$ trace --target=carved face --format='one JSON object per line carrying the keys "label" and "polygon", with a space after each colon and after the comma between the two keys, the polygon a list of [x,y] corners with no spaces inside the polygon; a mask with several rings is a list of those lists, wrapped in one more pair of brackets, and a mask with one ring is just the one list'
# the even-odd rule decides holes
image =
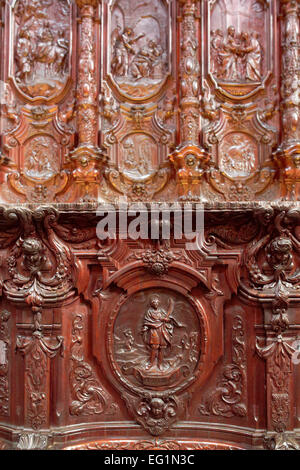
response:
{"label": "carved face", "polygon": [[26,256],[30,256],[38,254],[42,251],[42,246],[39,240],[34,238],[28,238],[26,239],[25,239],[22,246],[23,252]]}
{"label": "carved face", "polygon": [[235,35],[235,28],[232,26],[231,25],[228,29],[228,35],[232,37],[236,36]]}
{"label": "carved face", "polygon": [[291,258],[292,244],[291,240],[287,238],[278,238],[274,240],[273,240],[270,246],[270,248],[271,264],[276,265],[280,264],[281,265],[287,266],[291,262]]}
{"label": "carved face", "polygon": [[83,156],[80,161],[81,166],[83,167],[87,167],[88,163],[88,161],[87,157],[85,157]]}
{"label": "carved face", "polygon": [[159,306],[159,299],[157,298],[152,298],[150,303],[151,307],[154,307],[152,308],[157,309]]}
{"label": "carved face", "polygon": [[296,168],[300,168],[300,155],[298,154],[297,153],[294,157],[294,163]]}
{"label": "carved face", "polygon": [[187,166],[191,167],[194,166],[195,162],[195,158],[194,155],[190,154],[191,155],[187,155],[185,161],[186,159],[186,162]]}
{"label": "carved face", "polygon": [[156,418],[160,418],[163,417],[165,404],[163,400],[159,398],[155,398],[151,400],[150,408],[151,406],[151,412],[152,416]]}

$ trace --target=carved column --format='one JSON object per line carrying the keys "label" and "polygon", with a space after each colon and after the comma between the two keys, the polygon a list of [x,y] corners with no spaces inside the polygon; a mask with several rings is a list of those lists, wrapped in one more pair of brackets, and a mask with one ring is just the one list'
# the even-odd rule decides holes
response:
{"label": "carved column", "polygon": [[199,86],[200,74],[198,32],[199,11],[199,2],[196,0],[181,0],[181,12],[182,16],[178,19],[181,23],[180,62],[180,138],[181,144],[170,158],[176,169],[177,175],[177,184],[179,195],[184,199],[203,199],[198,188],[204,173],[206,164],[209,158],[207,154],[199,148],[199,133],[200,109]]}
{"label": "carved column", "polygon": [[182,22],[180,52],[181,53],[180,62],[180,82],[181,136],[181,140],[183,144],[188,144],[198,145],[199,125],[200,112],[199,93],[200,66],[198,58],[199,52],[199,46],[197,36],[197,27],[198,19],[196,15],[197,11],[198,2],[194,0],[182,0]]}
{"label": "carved column", "polygon": [[281,99],[282,127],[282,143],[277,158],[281,169],[282,195],[287,199],[295,199],[299,200],[300,164],[300,101],[299,94],[300,90],[299,81],[299,13],[299,0],[281,0],[282,12],[282,48],[281,52],[282,60],[282,76]]}
{"label": "carved column", "polygon": [[100,172],[99,170],[103,155],[97,145],[98,93],[96,66],[96,57],[95,24],[96,8],[98,4],[98,0],[78,0],[80,29],[79,40],[78,77],[77,83],[76,104],[78,139],[79,143],[77,148],[72,153],[71,158],[74,162],[75,168],[72,175],[79,186],[79,192],[76,198],[84,200],[97,198],[97,183],[99,182]]}

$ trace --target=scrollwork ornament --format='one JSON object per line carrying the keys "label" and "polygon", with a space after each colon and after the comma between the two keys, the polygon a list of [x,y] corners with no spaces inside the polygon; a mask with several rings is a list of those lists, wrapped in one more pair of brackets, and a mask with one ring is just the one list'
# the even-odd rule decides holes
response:
{"label": "scrollwork ornament", "polygon": [[114,404],[108,405],[109,398],[107,394],[100,385],[99,381],[91,365],[84,360],[84,355],[82,334],[84,326],[82,314],[77,314],[73,316],[72,333],[71,356],[70,384],[72,399],[69,409],[71,415],[76,416],[98,415],[103,413],[109,409],[109,414],[114,414],[118,405]]}
{"label": "scrollwork ornament", "polygon": [[235,416],[243,418],[247,415],[246,390],[246,353],[244,321],[240,315],[234,318],[232,329],[232,363],[225,365],[222,376],[219,381],[216,391],[213,392],[210,397],[206,399],[205,403],[199,406],[199,410],[200,414],[208,415],[212,414],[217,416],[230,417]]}
{"label": "scrollwork ornament", "polygon": [[10,401],[9,378],[9,363],[8,356],[10,348],[9,325],[10,313],[6,310],[2,310],[0,313],[0,416],[9,416],[10,412],[9,407]]}
{"label": "scrollwork ornament", "polygon": [[260,357],[267,361],[268,387],[269,389],[268,394],[270,402],[270,420],[269,425],[279,434],[284,433],[290,423],[291,411],[290,382],[291,378],[291,359],[295,351],[286,339],[279,333],[277,336],[269,339],[266,346],[260,346],[257,342],[256,351]]}

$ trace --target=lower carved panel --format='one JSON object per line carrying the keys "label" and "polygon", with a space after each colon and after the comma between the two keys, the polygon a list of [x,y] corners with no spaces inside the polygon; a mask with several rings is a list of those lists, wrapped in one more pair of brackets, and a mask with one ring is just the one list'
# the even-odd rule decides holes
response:
{"label": "lower carved panel", "polygon": [[65,448],[64,450],[147,450],[145,451],[156,450],[174,451],[185,450],[243,450],[243,448],[228,444],[211,442],[175,440],[162,440],[154,439],[156,440],[124,441],[119,441],[115,440],[107,441],[97,441],[71,446]]}

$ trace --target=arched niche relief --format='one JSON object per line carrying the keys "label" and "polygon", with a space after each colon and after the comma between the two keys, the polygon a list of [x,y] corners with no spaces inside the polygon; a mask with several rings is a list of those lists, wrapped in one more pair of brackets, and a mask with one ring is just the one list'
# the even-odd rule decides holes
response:
{"label": "arched niche relief", "polygon": [[[191,291],[200,283],[205,287],[201,276],[190,268],[185,271],[175,267],[170,269],[167,275],[162,279],[156,280],[145,272],[144,268],[136,266],[122,269],[113,275],[93,301],[93,353],[108,379],[119,392],[126,404],[129,411],[139,423],[153,435],[160,435],[179,419],[186,416],[186,408],[195,388],[198,392],[223,352],[223,329],[221,308],[219,315],[214,314],[208,300],[191,295]],[[217,335],[220,340],[213,348],[213,338]]]}

